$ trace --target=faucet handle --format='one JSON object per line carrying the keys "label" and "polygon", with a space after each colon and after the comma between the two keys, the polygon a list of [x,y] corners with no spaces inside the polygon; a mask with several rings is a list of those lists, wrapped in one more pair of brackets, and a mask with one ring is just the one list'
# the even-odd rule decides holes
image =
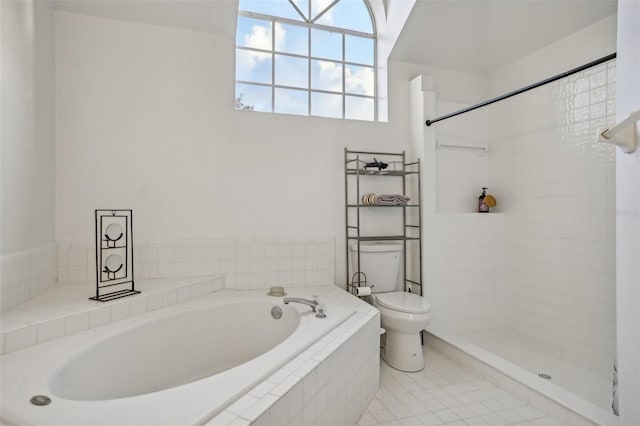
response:
{"label": "faucet handle", "polygon": [[319,303],[316,308],[317,310],[317,312],[315,316],[318,318],[326,318],[326,307],[323,303]]}
{"label": "faucet handle", "polygon": [[312,295],[312,299],[314,303],[315,302],[317,305],[319,302],[319,296],[317,295]]}

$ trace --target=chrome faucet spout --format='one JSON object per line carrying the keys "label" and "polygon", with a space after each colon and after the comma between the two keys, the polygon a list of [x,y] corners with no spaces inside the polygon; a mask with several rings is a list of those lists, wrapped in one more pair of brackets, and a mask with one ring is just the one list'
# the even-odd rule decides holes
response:
{"label": "chrome faucet spout", "polygon": [[304,304],[308,306],[310,306],[314,313],[316,312],[316,308],[318,304],[318,300],[309,300],[309,299],[290,297],[292,298],[284,298],[283,300],[284,304],[295,303],[299,303]]}

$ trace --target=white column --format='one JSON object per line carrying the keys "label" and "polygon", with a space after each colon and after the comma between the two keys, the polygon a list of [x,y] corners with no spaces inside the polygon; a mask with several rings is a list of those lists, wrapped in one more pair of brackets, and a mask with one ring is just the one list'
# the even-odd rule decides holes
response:
{"label": "white column", "polygon": [[[617,150],[616,161],[616,252],[617,296],[617,330],[620,425],[640,425],[640,342],[640,148],[634,153],[629,155]],[[618,2],[617,63],[617,96],[616,113],[618,122],[627,117],[631,111],[640,109],[640,0],[622,0]],[[636,134],[640,136],[640,124],[636,122]],[[640,141],[635,142],[640,147]]]}

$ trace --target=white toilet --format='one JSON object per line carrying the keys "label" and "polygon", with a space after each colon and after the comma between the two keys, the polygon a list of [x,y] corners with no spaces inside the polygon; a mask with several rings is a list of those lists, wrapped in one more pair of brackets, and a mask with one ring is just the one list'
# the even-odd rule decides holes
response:
{"label": "white toilet", "polygon": [[[366,285],[372,288],[373,304],[381,313],[381,325],[386,331],[386,343],[381,349],[381,357],[392,367],[402,371],[413,372],[423,370],[424,364],[420,333],[427,325],[432,317],[431,306],[427,300],[421,296],[403,291],[403,286],[399,277],[399,271],[403,245],[396,243],[360,243],[360,271],[366,275]],[[353,270],[357,270],[357,243],[350,246]]]}

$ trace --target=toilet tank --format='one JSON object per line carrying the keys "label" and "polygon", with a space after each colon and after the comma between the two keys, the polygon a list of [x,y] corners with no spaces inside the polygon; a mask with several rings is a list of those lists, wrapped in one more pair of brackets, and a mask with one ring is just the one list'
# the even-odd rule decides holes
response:
{"label": "toilet tank", "polygon": [[[360,243],[360,271],[366,275],[366,285],[370,287],[373,286],[372,292],[377,293],[397,291],[401,290],[401,284],[399,278],[399,274],[403,245],[398,243],[393,243],[385,242],[383,243]],[[358,271],[357,264],[358,260],[357,255],[358,245],[355,243],[350,246],[352,265],[352,273]]]}

